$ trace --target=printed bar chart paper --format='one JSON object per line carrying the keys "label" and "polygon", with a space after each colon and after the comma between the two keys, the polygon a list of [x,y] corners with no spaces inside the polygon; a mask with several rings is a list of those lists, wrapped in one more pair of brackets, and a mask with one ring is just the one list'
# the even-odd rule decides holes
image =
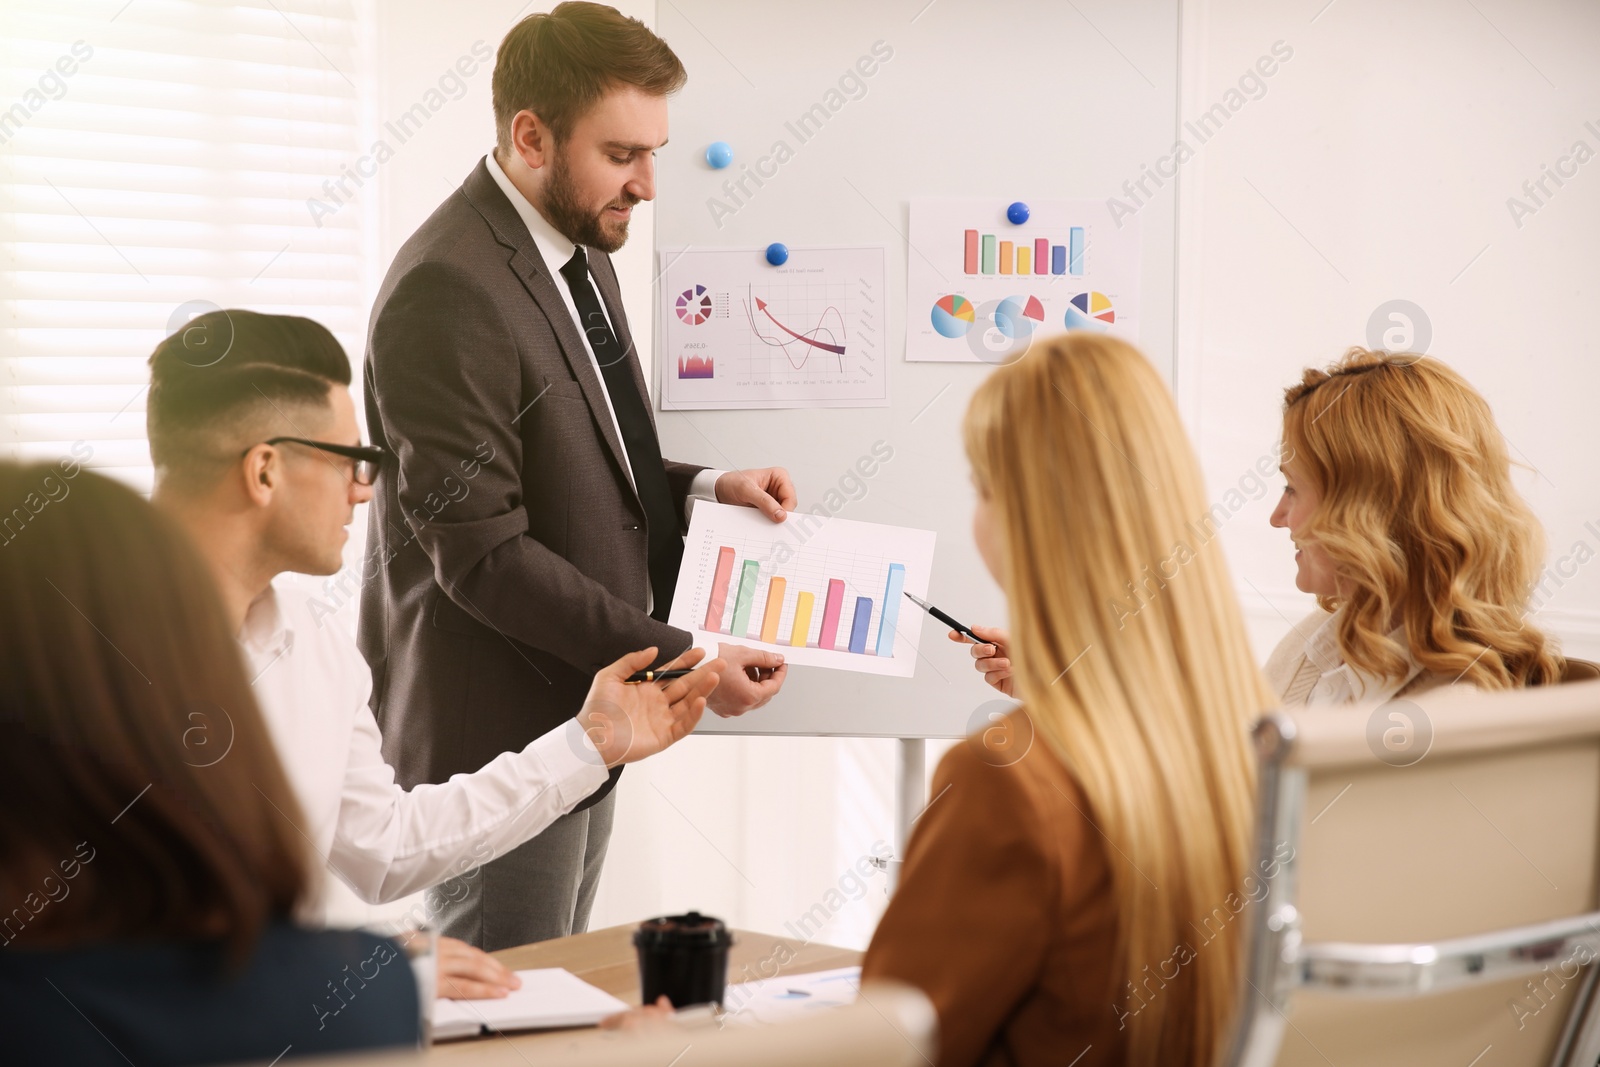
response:
{"label": "printed bar chart paper", "polygon": [[935,532],[796,512],[778,524],[751,508],[696,501],[669,622],[693,633],[695,643],[714,655],[719,642],[779,651],[788,663],[899,677],[913,677],[924,613],[906,600],[904,593],[927,596],[935,544]]}

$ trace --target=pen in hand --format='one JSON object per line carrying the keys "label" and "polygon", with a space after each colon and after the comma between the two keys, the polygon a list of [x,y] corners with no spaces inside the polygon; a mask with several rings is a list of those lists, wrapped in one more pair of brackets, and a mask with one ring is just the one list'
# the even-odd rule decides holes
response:
{"label": "pen in hand", "polygon": [[980,638],[968,627],[958,622],[952,617],[928,602],[908,592],[903,594],[935,618],[971,639],[974,643],[981,644],[986,643]]}
{"label": "pen in hand", "polygon": [[670,669],[668,670],[649,670],[637,672],[624,679],[624,684],[638,684],[656,681],[666,681],[682,677],[692,673],[694,669]]}

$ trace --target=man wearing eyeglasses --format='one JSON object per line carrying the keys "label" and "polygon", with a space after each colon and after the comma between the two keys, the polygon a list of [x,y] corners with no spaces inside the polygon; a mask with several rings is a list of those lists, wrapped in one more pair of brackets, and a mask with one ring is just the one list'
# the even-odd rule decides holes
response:
{"label": "man wearing eyeglasses", "polygon": [[[717,659],[669,685],[627,685],[622,679],[653,662],[655,648],[625,655],[596,674],[579,716],[514,751],[502,752],[478,769],[405,792],[381,754],[381,734],[368,704],[372,675],[349,633],[314,616],[310,602],[273,582],[285,570],[322,576],[339,572],[355,506],[370,500],[387,460],[383,449],[361,445],[349,386],[349,361],[332,333],[308,318],[219,310],[195,318],[153,353],[146,423],[157,476],[155,502],[181,523],[209,565],[241,647],[254,692],[299,802],[299,812],[283,812],[334,873],[370,904],[428,889],[419,917],[436,923],[443,905],[465,896],[484,861],[517,847],[566,814],[608,781],[608,768],[658,752],[693,728],[725,664]],[[440,992],[453,997],[501,997],[519,982],[502,965],[474,947],[443,937],[439,949]],[[202,768],[226,759],[233,736],[226,709],[197,708],[182,740],[188,762]],[[674,664],[693,667],[704,655],[692,649]],[[459,476],[467,486],[476,475],[465,466]]]}
{"label": "man wearing eyeglasses", "polygon": [[[288,436],[278,436],[259,443],[263,446],[275,446],[283,444],[295,444],[308,447],[330,456],[340,457],[350,461],[350,478],[355,484],[365,487],[371,487],[381,471],[383,459],[389,454],[383,449],[375,446],[347,445]],[[241,458],[248,458],[255,445],[241,453]],[[336,463],[332,464],[337,468],[343,465]]]}

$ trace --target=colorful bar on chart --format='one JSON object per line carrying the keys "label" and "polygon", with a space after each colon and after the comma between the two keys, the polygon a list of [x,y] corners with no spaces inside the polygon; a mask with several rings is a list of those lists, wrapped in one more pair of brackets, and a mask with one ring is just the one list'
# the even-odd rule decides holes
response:
{"label": "colorful bar on chart", "polygon": [[786,585],[786,578],[776,576],[770,579],[769,589],[763,618],[760,641],[776,644],[779,619],[781,615]]}
{"label": "colorful bar on chart", "polygon": [[733,547],[723,546],[719,550],[708,606],[704,621],[704,630],[716,632],[720,631],[734,559]]}
{"label": "colorful bar on chart", "polygon": [[867,631],[869,627],[872,604],[871,597],[857,597],[855,605],[853,624],[849,641],[848,650],[853,653],[866,653]]}
{"label": "colorful bar on chart", "polygon": [[963,234],[963,269],[966,274],[1060,274],[1083,275],[1085,271],[1086,231],[1084,227],[1070,227],[1067,244],[1053,245],[1048,238],[1040,237],[1028,242],[999,240],[995,234],[982,234],[976,229],[964,229]]}
{"label": "colorful bar on chart", "polygon": [[963,234],[963,271],[967,274],[1060,274],[1083,275],[1085,271],[1086,231],[1084,227],[1070,227],[1067,244],[1053,245],[1048,238],[1040,237],[1029,242],[1000,240],[995,234],[982,234],[978,229],[964,229]]}
{"label": "colorful bar on chart", "polygon": [[[704,621],[707,631],[799,648],[807,648],[813,619],[822,598],[820,628],[814,648],[886,657],[894,656],[897,621],[906,579],[906,565],[899,563],[888,564],[883,600],[875,642],[871,641],[873,597],[855,596],[847,640],[841,640],[840,624],[843,617],[846,581],[828,578],[826,594],[797,590],[792,620],[781,637],[779,631],[790,581],[784,576],[770,575],[757,621],[755,597],[762,576],[760,560],[737,560],[733,547],[720,545]],[[729,621],[724,629],[722,623],[736,566],[740,572]],[[753,623],[758,632],[750,633]]]}
{"label": "colorful bar on chart", "polygon": [[746,560],[743,565],[741,577],[736,597],[733,615],[728,632],[730,636],[741,637],[747,636],[748,623],[759,573],[759,560]]}
{"label": "colorful bar on chart", "polygon": [[844,584],[842,580],[829,579],[818,643],[818,648],[831,650],[835,649],[837,640],[837,631],[843,596]]}
{"label": "colorful bar on chart", "polygon": [[905,568],[903,564],[895,563],[889,567],[876,649],[876,654],[881,657],[893,657],[898,612],[905,581]]}
{"label": "colorful bar on chart", "polygon": [[799,592],[790,641],[790,646],[805,647],[815,598],[812,592]]}

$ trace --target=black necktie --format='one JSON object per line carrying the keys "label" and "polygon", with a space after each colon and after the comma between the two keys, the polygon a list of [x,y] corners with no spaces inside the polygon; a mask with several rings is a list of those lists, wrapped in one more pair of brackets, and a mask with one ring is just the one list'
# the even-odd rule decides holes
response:
{"label": "black necktie", "polygon": [[630,464],[636,491],[645,511],[648,536],[648,565],[653,598],[652,617],[665,622],[671,605],[684,548],[658,442],[644,402],[634,382],[626,355],[611,329],[589,277],[585,249],[580,245],[560,271],[567,280],[585,337],[599,363]]}

